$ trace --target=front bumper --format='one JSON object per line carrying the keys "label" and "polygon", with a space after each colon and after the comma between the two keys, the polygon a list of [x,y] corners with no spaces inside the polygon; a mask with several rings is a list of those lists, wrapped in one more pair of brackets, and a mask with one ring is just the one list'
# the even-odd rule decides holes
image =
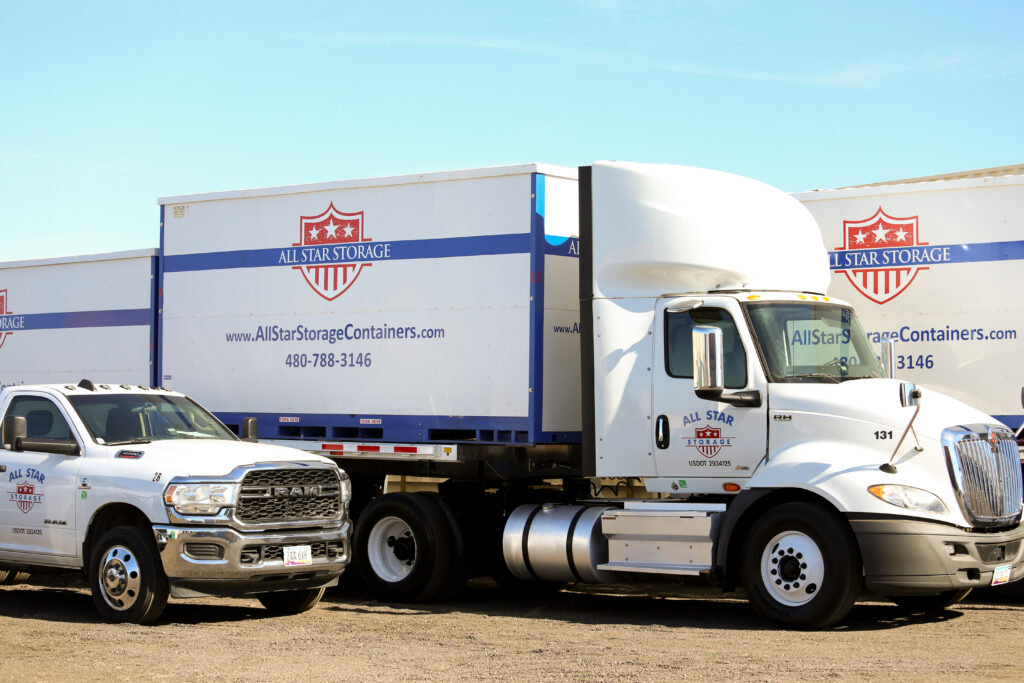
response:
{"label": "front bumper", "polygon": [[976,533],[938,523],[916,520],[884,518],[864,519],[850,518],[861,551],[867,589],[882,596],[926,594],[991,585],[995,568],[1010,565],[1010,582],[1024,578],[1024,523],[1009,531],[993,533]]}
{"label": "front bumper", "polygon": [[[286,590],[304,589],[335,585],[351,558],[350,536],[351,522],[345,521],[341,526],[328,529],[243,533],[229,527],[194,527],[154,524],[153,531],[172,597],[184,597],[240,595]],[[311,545],[312,564],[285,566],[283,558],[283,547]]]}

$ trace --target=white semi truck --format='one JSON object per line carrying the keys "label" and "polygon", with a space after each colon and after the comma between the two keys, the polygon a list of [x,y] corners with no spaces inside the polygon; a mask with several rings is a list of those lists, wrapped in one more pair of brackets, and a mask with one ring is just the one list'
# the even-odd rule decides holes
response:
{"label": "white semi truck", "polygon": [[[757,611],[779,623],[818,628],[844,618],[862,589],[917,607],[943,607],[975,587],[1006,583],[1024,577],[1021,472],[1014,435],[997,420],[959,401],[890,377],[849,303],[828,296],[829,258],[815,221],[797,200],[762,184],[732,175],[683,167],[605,162],[576,170],[533,165],[162,198],[154,384],[185,387],[237,430],[252,415],[262,440],[308,450],[340,462],[353,479],[356,561],[370,589],[383,600],[429,600],[455,592],[467,576],[489,572],[502,582],[617,582],[633,578],[705,576],[728,588],[742,585]],[[384,482],[406,476],[436,482],[435,492],[389,492]],[[645,496],[608,497],[641,482]]]}
{"label": "white semi truck", "polygon": [[35,573],[81,574],[85,577],[100,616],[112,622],[151,623],[160,618],[169,596],[253,595],[272,611],[291,614],[304,611],[317,604],[326,587],[335,585],[350,559],[350,526],[346,507],[350,494],[348,479],[331,460],[291,449],[253,443],[255,436],[240,440],[213,416],[183,394],[144,386],[96,384],[86,379],[75,384],[19,385],[0,390],[2,433],[0,456],[0,583],[16,583]]}

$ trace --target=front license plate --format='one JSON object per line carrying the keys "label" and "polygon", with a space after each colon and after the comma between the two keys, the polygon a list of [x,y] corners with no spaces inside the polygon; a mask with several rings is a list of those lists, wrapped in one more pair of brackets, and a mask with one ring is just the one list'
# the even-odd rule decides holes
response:
{"label": "front license plate", "polygon": [[1011,575],[1011,569],[1012,565],[1005,565],[997,566],[994,570],[991,585],[1000,585],[1008,583]]}
{"label": "front license plate", "polygon": [[312,563],[311,545],[301,545],[299,546],[285,546],[283,549],[283,558],[285,566],[308,565]]}

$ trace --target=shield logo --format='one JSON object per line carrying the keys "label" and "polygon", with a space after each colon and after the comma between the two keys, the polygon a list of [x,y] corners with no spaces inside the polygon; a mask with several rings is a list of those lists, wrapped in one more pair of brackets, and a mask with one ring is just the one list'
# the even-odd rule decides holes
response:
{"label": "shield logo", "polygon": [[887,261],[880,257],[884,254],[881,250],[927,245],[928,243],[918,242],[918,217],[897,218],[886,214],[880,206],[875,214],[868,219],[856,221],[844,221],[844,246],[838,247],[837,251],[871,250],[864,253],[864,258],[857,258],[851,261],[862,265],[842,270],[851,284],[868,299],[880,305],[893,299],[907,289],[920,271],[927,270],[927,266],[907,265],[878,265]]}
{"label": "shield logo", "polygon": [[318,247],[323,248],[310,252],[313,256],[310,263],[292,267],[300,271],[311,288],[328,301],[334,300],[350,288],[364,268],[371,267],[372,263],[360,263],[347,261],[337,262],[345,257],[347,251],[338,247],[372,241],[363,235],[363,212],[347,213],[338,211],[332,202],[323,214],[300,217],[300,242],[293,245],[299,247]]}
{"label": "shield logo", "polygon": [[720,442],[721,433],[721,429],[707,425],[703,428],[697,428],[695,431],[695,436],[697,440],[696,447],[698,451],[706,458],[712,458],[718,454],[721,450],[722,446]]}
{"label": "shield logo", "polygon": [[17,485],[17,494],[16,503],[18,508],[24,513],[29,513],[37,501],[34,497],[34,485],[27,483],[21,483]]}
{"label": "shield logo", "polygon": [[[7,289],[3,290],[0,290],[0,316],[9,314],[10,313],[7,309]],[[0,332],[0,347],[1,349],[8,336],[13,333],[6,331],[4,332]]]}

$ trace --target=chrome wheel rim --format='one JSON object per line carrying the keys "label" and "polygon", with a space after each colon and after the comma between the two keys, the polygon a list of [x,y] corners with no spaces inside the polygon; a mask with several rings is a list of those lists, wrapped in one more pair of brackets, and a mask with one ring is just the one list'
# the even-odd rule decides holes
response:
{"label": "chrome wheel rim", "polygon": [[783,605],[795,607],[807,604],[815,597],[822,587],[825,569],[824,558],[818,545],[806,534],[793,531],[787,531],[776,535],[766,546],[762,554],[761,563],[761,573],[762,583],[773,598]]}
{"label": "chrome wheel rim", "polygon": [[98,580],[101,593],[105,602],[112,608],[119,611],[128,610],[135,604],[139,596],[141,584],[141,571],[136,557],[133,551],[122,545],[117,545],[109,548],[106,552],[101,563]]}

